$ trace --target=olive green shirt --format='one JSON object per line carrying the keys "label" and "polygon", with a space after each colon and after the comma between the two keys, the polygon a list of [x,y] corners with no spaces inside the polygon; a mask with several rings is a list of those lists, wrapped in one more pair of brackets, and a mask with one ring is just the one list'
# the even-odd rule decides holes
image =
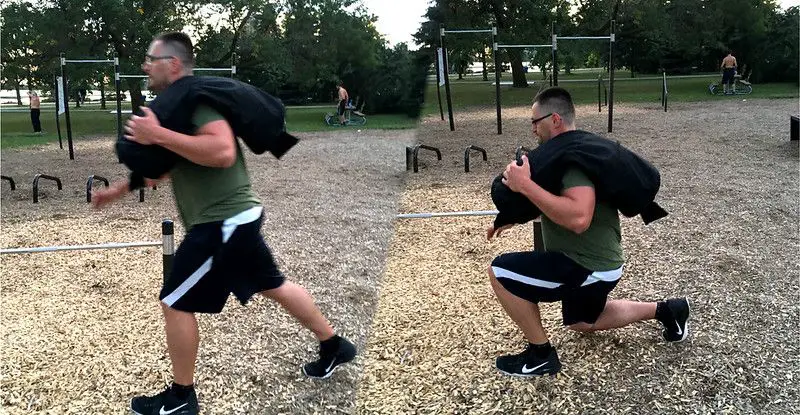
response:
{"label": "olive green shirt", "polygon": [[[260,201],[252,190],[242,151],[237,139],[236,142],[237,153],[235,163],[229,168],[218,168],[202,166],[181,158],[170,173],[175,201],[185,228],[189,229],[198,224],[224,220],[255,206],[260,205]],[[195,112],[192,121],[196,131],[207,123],[224,119],[218,112],[207,106],[199,106]]]}
{"label": "olive green shirt", "polygon": [[[623,265],[624,259],[621,244],[621,231],[618,211],[614,208],[605,203],[596,201],[592,220],[588,229],[580,235],[555,223],[542,214],[542,236],[546,251],[552,251],[561,252],[580,265],[592,271],[607,271],[617,269]],[[594,188],[594,184],[580,169],[572,168],[567,171],[562,179],[563,189],[581,186],[589,186]]]}

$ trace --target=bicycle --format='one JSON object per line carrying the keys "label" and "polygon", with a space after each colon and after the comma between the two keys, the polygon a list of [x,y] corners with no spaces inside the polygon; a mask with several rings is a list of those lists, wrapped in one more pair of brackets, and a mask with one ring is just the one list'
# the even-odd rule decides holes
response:
{"label": "bicycle", "polygon": [[[750,76],[752,72],[744,80],[740,74],[734,75],[734,81],[727,95],[748,95],[752,93],[752,85],[749,81]],[[720,81],[709,84],[708,89],[712,95],[726,95],[724,87]]]}
{"label": "bicycle", "polygon": [[338,114],[328,113],[324,116],[325,123],[330,126],[360,126],[366,124],[367,119],[365,114],[357,109],[352,103],[348,103],[345,108],[345,112],[344,116],[345,122],[341,125]]}

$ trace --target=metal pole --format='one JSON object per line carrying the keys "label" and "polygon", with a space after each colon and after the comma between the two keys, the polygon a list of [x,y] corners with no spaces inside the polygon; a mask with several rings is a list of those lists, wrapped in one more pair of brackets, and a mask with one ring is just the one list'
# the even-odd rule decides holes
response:
{"label": "metal pole", "polygon": [[502,135],[501,105],[501,101],[500,82],[501,78],[500,73],[500,69],[499,50],[498,46],[495,42],[493,45],[493,55],[495,68],[496,98],[496,105],[497,127],[497,134]]}
{"label": "metal pole", "polygon": [[163,281],[166,282],[171,272],[174,260],[175,253],[174,242],[174,226],[173,221],[166,219],[162,221],[162,234],[163,256]]}
{"label": "metal pole", "polygon": [[117,136],[118,138],[122,136],[121,107],[121,86],[120,71],[119,58],[115,53],[114,60],[115,82],[116,95],[117,131]]}
{"label": "metal pole", "polygon": [[55,86],[54,92],[56,104],[55,109],[56,124],[58,137],[59,141],[59,148],[63,150],[63,145],[61,131],[60,126],[59,107],[60,97],[58,91],[59,81],[58,83],[59,77],[54,74]]}
{"label": "metal pole", "polygon": [[609,39],[610,43],[609,66],[610,75],[609,86],[609,93],[608,97],[609,101],[608,106],[608,132],[611,133],[613,129],[613,115],[614,93],[614,81],[615,77],[614,60],[614,54],[615,32],[614,34],[615,21],[611,19],[611,31]]}
{"label": "metal pole", "polygon": [[441,81],[440,70],[439,57],[440,49],[435,49],[435,64],[436,80],[437,98],[440,115],[441,120],[444,120],[442,104],[440,85]]}
{"label": "metal pole", "polygon": [[668,104],[668,95],[667,84],[666,73],[664,70],[662,73],[663,78],[662,95],[662,104],[664,108],[664,112],[667,112]]}
{"label": "metal pole", "polygon": [[475,216],[492,216],[500,213],[496,210],[484,210],[482,211],[468,211],[446,212],[413,213],[403,214],[397,214],[396,219],[422,219],[440,217],[452,217]]}
{"label": "metal pole", "polygon": [[522,48],[526,49],[541,48],[551,48],[553,44],[513,44],[509,45],[497,44],[498,48]]}
{"label": "metal pole", "polygon": [[489,33],[494,31],[494,28],[490,29],[479,29],[459,30],[445,30],[444,33]]}
{"label": "metal pole", "polygon": [[602,75],[598,75],[597,87],[598,107],[598,111],[600,114],[601,110],[601,80]]}
{"label": "metal pole", "polygon": [[0,254],[16,254],[39,253],[65,251],[90,250],[115,249],[127,248],[152,247],[162,246],[164,242],[135,242],[133,243],[112,243],[104,244],[84,245],[62,246],[54,246],[27,248],[20,248],[0,249]]}
{"label": "metal pole", "polygon": [[553,22],[551,27],[552,49],[552,66],[553,86],[558,86],[558,75],[557,52],[557,36],[555,33],[555,22]]}
{"label": "metal pole", "polygon": [[447,50],[444,41],[445,31],[443,27],[440,27],[440,45],[442,49],[445,83],[446,98],[448,109],[448,113],[450,130],[453,131],[455,130],[454,124],[452,104],[450,85],[449,78],[449,68],[447,60]]}
{"label": "metal pole", "polygon": [[71,122],[69,108],[69,83],[66,70],[65,70],[67,62],[63,52],[60,55],[62,77],[62,81],[64,84],[64,90],[65,116],[67,131],[67,137],[69,154],[70,160],[74,160],[74,150],[72,137]]}
{"label": "metal pole", "polygon": [[611,36],[559,36],[559,39],[566,40],[609,40]]}
{"label": "metal pole", "polygon": [[497,43],[497,29],[494,25],[492,28],[492,34],[491,38],[493,51],[493,55],[495,63],[495,74],[496,92],[495,96],[496,100],[497,132],[498,136],[502,134],[501,107],[500,84],[500,74],[498,71],[498,61],[497,56],[498,52]]}

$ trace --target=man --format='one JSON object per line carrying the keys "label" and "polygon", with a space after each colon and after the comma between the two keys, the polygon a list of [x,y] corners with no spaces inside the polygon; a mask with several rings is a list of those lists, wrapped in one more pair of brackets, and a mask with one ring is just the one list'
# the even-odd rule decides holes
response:
{"label": "man", "polygon": [[723,76],[722,81],[725,94],[735,94],[735,77],[737,69],[737,62],[731,51],[728,51],[727,57],[724,57],[720,66],[723,72]]}
{"label": "man", "polygon": [[[306,290],[302,287],[285,279],[277,267],[260,231],[263,218],[263,208],[252,189],[241,149],[228,121],[210,107],[201,106],[194,113],[193,122],[196,128],[194,135],[186,135],[163,128],[150,108],[143,108],[143,116],[132,116],[125,126],[126,138],[145,145],[160,145],[183,157],[169,173],[178,210],[187,233],[176,253],[172,270],[164,284],[159,297],[165,321],[165,329],[174,378],[173,384],[160,394],[132,398],[131,409],[138,414],[196,415],[199,409],[193,383],[199,336],[195,313],[220,313],[231,291],[244,305],[256,292],[274,300],[313,333],[320,340],[320,358],[301,368],[308,377],[327,378],[337,366],[352,360],[357,352],[354,345],[335,333]],[[155,38],[148,49],[142,68],[147,73],[150,87],[155,91],[162,91],[179,79],[192,75],[194,60],[192,42],[184,33],[166,33]],[[119,198],[131,190],[130,182],[126,180],[95,192],[92,201],[99,208]]]}
{"label": "man", "polygon": [[[506,374],[520,376],[537,376],[557,373],[562,367],[542,325],[538,303],[562,301],[563,324],[574,330],[585,332],[618,328],[639,321],[657,319],[665,326],[662,333],[667,342],[682,342],[688,335],[689,305],[687,299],[672,299],[662,302],[647,303],[624,300],[607,300],[607,296],[617,284],[622,275],[623,257],[618,211],[602,200],[596,200],[595,186],[583,171],[574,167],[567,169],[562,179],[563,189],[559,194],[550,193],[531,180],[531,171],[527,156],[522,156],[522,166],[513,161],[504,170],[502,182],[512,190],[526,196],[542,213],[542,234],[545,252],[520,252],[503,254],[494,259],[488,271],[492,288],[506,312],[524,333],[529,344],[522,353],[497,357],[496,368]],[[532,109],[533,132],[542,143],[572,134],[589,134],[576,130],[574,107],[569,92],[555,86],[536,95]],[[514,225],[505,225],[495,229],[494,225],[487,229],[488,240]]]}
{"label": "man", "polygon": [[338,98],[337,112],[339,116],[340,124],[345,125],[346,124],[345,117],[345,113],[349,97],[347,90],[343,86],[343,82],[339,81],[337,84]]}
{"label": "man", "polygon": [[30,114],[32,125],[34,132],[40,134],[42,133],[40,118],[40,99],[38,95],[35,91],[30,91],[28,94],[29,98]]}

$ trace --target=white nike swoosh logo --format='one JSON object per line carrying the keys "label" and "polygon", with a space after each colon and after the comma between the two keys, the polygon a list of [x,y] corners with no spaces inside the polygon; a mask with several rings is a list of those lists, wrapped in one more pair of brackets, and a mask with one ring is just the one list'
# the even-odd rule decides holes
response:
{"label": "white nike swoosh logo", "polygon": [[679,325],[676,319],[676,325],[678,329],[677,331],[677,335],[679,335],[679,336],[683,334],[682,327],[681,329],[680,323]]}
{"label": "white nike swoosh logo", "polygon": [[171,414],[188,405],[188,403],[185,403],[181,405],[168,411],[166,411],[164,406],[161,407],[159,411],[159,414],[162,415],[167,415]]}
{"label": "white nike swoosh logo", "polygon": [[334,358],[328,367],[325,371],[326,373],[330,371],[336,361],[336,358]]}
{"label": "white nike swoosh logo", "polygon": [[541,364],[530,369],[527,368],[527,364],[526,366],[525,364],[521,370],[523,374],[528,374],[546,365],[547,365],[548,362],[545,362]]}

